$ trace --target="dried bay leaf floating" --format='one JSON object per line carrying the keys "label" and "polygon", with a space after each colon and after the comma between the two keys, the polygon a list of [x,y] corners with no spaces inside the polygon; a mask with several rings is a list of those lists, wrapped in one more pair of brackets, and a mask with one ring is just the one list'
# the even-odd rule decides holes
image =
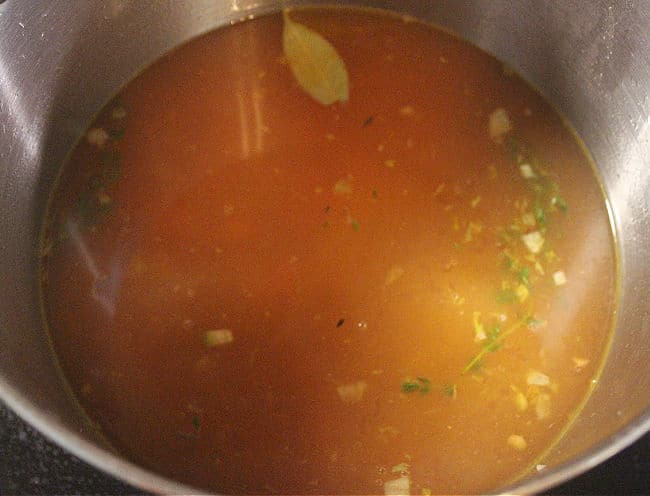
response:
{"label": "dried bay leaf floating", "polygon": [[343,102],[348,100],[349,92],[348,73],[344,62],[331,44],[319,34],[303,25],[290,19],[287,11],[283,11],[284,24],[283,35],[283,50],[293,74],[302,89],[320,103],[324,105],[329,105],[339,101]]}

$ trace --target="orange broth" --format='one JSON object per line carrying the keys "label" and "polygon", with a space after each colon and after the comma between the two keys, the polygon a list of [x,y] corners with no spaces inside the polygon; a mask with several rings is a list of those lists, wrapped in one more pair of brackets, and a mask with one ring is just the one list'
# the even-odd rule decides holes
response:
{"label": "orange broth", "polygon": [[[383,494],[408,489],[411,494],[484,492],[530,469],[562,433],[592,388],[609,341],[615,304],[616,258],[604,197],[589,160],[576,138],[538,93],[492,57],[461,40],[428,25],[369,10],[311,9],[291,12],[291,17],[321,34],[334,45],[349,70],[350,101],[326,106],[315,101],[298,85],[282,53],[282,15],[270,15],[207,33],[166,55],[129,83],[98,117],[74,151],[53,194],[43,248],[43,292],[46,318],[62,368],[81,405],[118,451],[149,469],[195,486],[225,493]],[[493,125],[505,116],[510,131],[494,133]]]}

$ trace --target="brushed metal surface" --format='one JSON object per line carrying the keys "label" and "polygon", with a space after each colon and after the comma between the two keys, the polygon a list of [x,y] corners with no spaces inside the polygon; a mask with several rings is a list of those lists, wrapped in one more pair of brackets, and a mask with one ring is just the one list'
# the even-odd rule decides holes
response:
{"label": "brushed metal surface", "polygon": [[[199,0],[194,1],[114,0],[0,0],[0,247],[0,398],[46,435],[93,465],[144,489],[169,493],[198,492],[138,468],[111,451],[79,412],[66,391],[41,322],[37,284],[38,236],[48,193],[65,156],[101,106],[135,74],[171,48],[210,29],[287,5],[315,3],[307,1]],[[593,154],[607,195],[620,247],[622,282],[617,327],[608,362],[599,384],[574,427],[546,460],[547,469],[504,492],[537,492],[585,470],[623,448],[650,428],[650,341],[648,237],[650,230],[648,195],[650,188],[650,129],[648,93],[650,86],[650,3],[640,0],[562,2],[547,0],[455,0],[349,1],[337,2],[390,8],[444,26],[502,59],[534,84],[574,126]]]}

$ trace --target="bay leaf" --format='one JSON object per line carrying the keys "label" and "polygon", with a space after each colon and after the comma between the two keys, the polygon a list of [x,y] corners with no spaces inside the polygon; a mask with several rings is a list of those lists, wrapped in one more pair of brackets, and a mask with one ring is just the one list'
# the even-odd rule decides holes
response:
{"label": "bay leaf", "polygon": [[321,104],[329,105],[339,101],[343,102],[348,100],[349,90],[348,73],[344,62],[334,47],[321,35],[305,26],[290,19],[288,13],[284,11],[283,47],[284,53],[293,74],[301,88]]}

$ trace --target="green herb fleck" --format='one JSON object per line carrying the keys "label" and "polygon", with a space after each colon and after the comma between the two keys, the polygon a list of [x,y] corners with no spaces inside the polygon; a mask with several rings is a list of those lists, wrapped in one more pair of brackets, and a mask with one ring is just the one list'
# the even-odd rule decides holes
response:
{"label": "green herb fleck", "polygon": [[553,203],[562,213],[566,214],[568,211],[568,205],[565,199],[560,196],[555,196],[553,199]]}
{"label": "green herb fleck", "polygon": [[536,319],[535,317],[531,316],[527,318],[526,322],[526,326],[530,328],[533,328],[541,326],[547,323],[546,322],[545,320]]}
{"label": "green herb fleck", "polygon": [[496,324],[490,328],[487,333],[487,340],[484,346],[487,351],[492,352],[496,351],[500,348],[502,343],[499,339],[501,332],[500,324]]}
{"label": "green herb fleck", "polygon": [[534,211],[533,211],[535,219],[537,223],[540,227],[546,227],[547,222],[545,209],[539,205],[534,207]]}
{"label": "green herb fleck", "polygon": [[200,426],[200,420],[198,416],[197,415],[193,415],[192,418],[192,424],[195,430],[199,430]]}
{"label": "green herb fleck", "polygon": [[517,273],[518,280],[527,287],[530,287],[530,278],[529,280],[530,271],[529,267],[522,267]]}
{"label": "green herb fleck", "polygon": [[371,115],[363,122],[362,127],[364,127],[364,128],[372,124],[374,120],[374,116]]}
{"label": "green herb fleck", "polygon": [[115,129],[110,129],[108,133],[110,138],[113,140],[119,140],[123,138],[125,133],[125,129],[123,128],[113,128]]}
{"label": "green herb fleck", "polygon": [[414,380],[410,379],[405,380],[402,384],[401,387],[402,392],[409,394],[411,393],[418,392],[422,394],[428,394],[431,390],[431,384],[430,380],[424,377],[418,377]]}
{"label": "green herb fleck", "polygon": [[346,319],[342,318],[337,321],[336,326],[338,328],[342,326],[344,324],[345,320]]}
{"label": "green herb fleck", "polygon": [[402,383],[401,388],[402,392],[409,394],[414,392],[419,391],[420,387],[419,383],[417,381],[413,381],[407,380]]}
{"label": "green herb fleck", "polygon": [[448,384],[443,386],[443,393],[447,396],[453,398],[457,397],[457,388],[456,384]]}
{"label": "green herb fleck", "polygon": [[378,193],[376,189],[373,189],[372,192],[372,197],[375,199],[379,198],[378,197]]}
{"label": "green herb fleck", "polygon": [[509,252],[504,250],[502,253],[502,256],[504,260],[504,264],[506,269],[511,270],[516,270],[518,266],[518,262],[517,261]]}
{"label": "green herb fleck", "polygon": [[521,319],[516,322],[503,332],[496,325],[488,335],[488,341],[482,346],[480,351],[470,360],[463,370],[462,374],[472,371],[476,371],[481,366],[483,358],[488,354],[499,348],[507,337],[519,329],[519,328],[527,323],[530,317],[527,316]]}
{"label": "green herb fleck", "polygon": [[420,384],[420,392],[423,394],[430,392],[431,388],[431,383],[429,379],[422,377],[417,377],[417,380]]}
{"label": "green herb fleck", "polygon": [[360,226],[358,221],[356,220],[352,220],[350,223],[352,227],[355,231],[359,231]]}

